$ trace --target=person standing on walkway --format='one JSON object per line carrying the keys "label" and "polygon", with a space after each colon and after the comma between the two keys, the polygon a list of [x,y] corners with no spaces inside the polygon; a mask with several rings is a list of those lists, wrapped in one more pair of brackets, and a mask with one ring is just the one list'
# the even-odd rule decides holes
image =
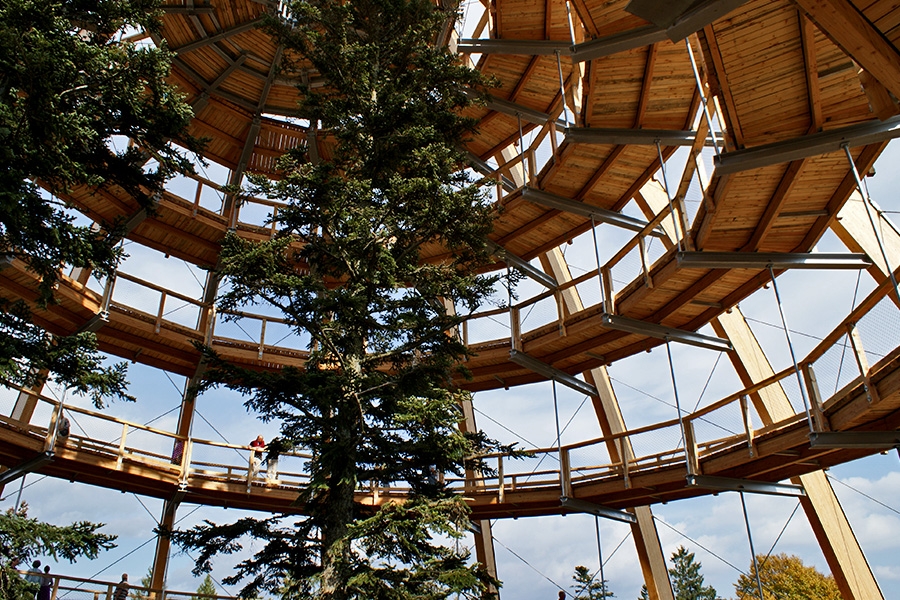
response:
{"label": "person standing on walkway", "polygon": [[113,595],[113,600],[126,600],[129,592],[130,586],[128,582],[128,577],[127,573],[124,573],[121,580],[117,586]]}

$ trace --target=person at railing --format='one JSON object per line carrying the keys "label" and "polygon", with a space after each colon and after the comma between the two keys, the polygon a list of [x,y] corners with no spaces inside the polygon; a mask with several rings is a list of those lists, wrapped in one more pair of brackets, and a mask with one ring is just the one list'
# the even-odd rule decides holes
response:
{"label": "person at railing", "polygon": [[40,568],[41,564],[40,560],[34,560],[32,564],[32,568],[28,572],[28,573],[24,578],[26,582],[40,586],[42,582],[43,578]]}
{"label": "person at railing", "polygon": [[117,585],[115,591],[113,595],[113,600],[126,600],[128,596],[130,585],[128,582],[128,577],[127,573],[123,573],[121,581]]}
{"label": "person at railing", "polygon": [[61,415],[57,435],[57,445],[65,445],[68,439],[70,432],[70,424],[69,420],[65,415]]}
{"label": "person at railing", "polygon": [[50,566],[46,565],[44,568],[44,573],[41,577],[40,586],[37,596],[37,600],[51,600],[52,584],[53,580],[50,574]]}
{"label": "person at railing", "polygon": [[262,435],[258,435],[256,439],[252,441],[249,445],[251,449],[250,460],[250,477],[253,478],[258,474],[263,454],[266,444]]}

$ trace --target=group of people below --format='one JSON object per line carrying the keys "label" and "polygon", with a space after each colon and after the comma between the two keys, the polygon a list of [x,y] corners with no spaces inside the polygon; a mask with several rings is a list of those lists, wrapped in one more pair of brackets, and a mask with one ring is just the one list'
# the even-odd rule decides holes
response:
{"label": "group of people below", "polygon": [[36,594],[36,600],[50,600],[52,592],[52,578],[50,574],[50,566],[46,564],[42,573],[40,560],[36,560],[32,562],[32,566],[25,578],[26,581],[33,584],[37,584],[39,588]]}
{"label": "group of people below", "polygon": [[[51,600],[53,589],[53,577],[50,572],[50,565],[45,566],[41,572],[41,560],[33,560],[31,568],[25,576],[25,581],[39,586],[35,598],[37,600]],[[123,574],[121,580],[117,585],[113,593],[112,600],[126,600],[130,589],[127,574]]]}
{"label": "group of people below", "polygon": [[[249,444],[251,450],[250,457],[250,476],[252,480],[259,472],[265,451],[267,446],[262,435],[260,435]],[[277,456],[271,455],[266,460],[267,465],[266,476],[266,485],[277,485],[279,482],[277,474],[277,470],[278,460]]]}

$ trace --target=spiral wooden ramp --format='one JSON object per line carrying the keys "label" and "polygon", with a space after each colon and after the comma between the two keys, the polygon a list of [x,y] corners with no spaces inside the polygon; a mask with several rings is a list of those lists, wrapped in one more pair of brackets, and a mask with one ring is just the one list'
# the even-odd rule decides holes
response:
{"label": "spiral wooden ramp", "polygon": [[[552,379],[576,386],[578,376],[672,340],[717,347],[740,359],[719,319],[783,269],[815,262],[814,246],[830,227],[857,255],[828,258],[867,267],[880,283],[863,313],[854,314],[802,363],[810,412],[793,398],[782,411],[761,407],[764,388],[779,387],[792,370],[769,376],[742,371],[747,388],[678,422],[654,424],[649,430],[678,431],[689,443],[646,454],[631,448],[642,433],[604,419],[605,437],[558,451],[564,468],[545,473],[515,472],[516,464],[494,457],[503,476],[454,482],[470,501],[478,519],[565,512],[560,495],[620,509],[712,492],[696,483],[699,476],[772,483],[875,452],[860,442],[813,447],[808,434],[875,431],[889,437],[899,427],[897,353],[892,344],[870,368],[855,325],[876,306],[893,308],[888,272],[900,264],[900,249],[890,240],[872,240],[837,217],[890,139],[900,135],[900,7],[889,1],[833,0],[695,0],[667,2],[648,0],[485,0],[467,7],[467,20],[448,25],[444,41],[500,83],[485,106],[472,110],[480,129],[466,147],[473,168],[496,182],[494,197],[498,210],[491,241],[497,246],[497,269],[509,264],[524,270],[542,289],[505,308],[473,314],[461,332],[474,353],[460,386],[476,392]],[[252,172],[276,177],[275,160],[283,151],[303,144],[313,156],[328,157],[330,140],[296,114],[297,78],[318,82],[311,69],[288,73],[278,68],[285,53],[259,26],[264,13],[278,4],[267,0],[166,0],[161,36],[175,55],[172,76],[196,111],[191,133],[208,139],[206,157],[230,173],[223,181],[183,177],[148,213],[117,187],[72,190],[65,200],[96,223],[124,220],[129,240],[201,267],[215,267],[221,239],[230,228],[247,239],[266,239],[273,233],[260,215],[277,214],[278,205],[255,197],[240,205],[221,188]],[[278,319],[258,314],[255,340],[234,339],[216,331],[216,281],[210,278],[201,297],[188,297],[156,281],[121,272],[99,284],[82,271],[61,277],[56,304],[37,312],[38,323],[58,335],[93,329],[103,351],[190,377],[198,376],[199,357],[193,343],[206,341],[228,360],[262,369],[304,364],[303,347],[274,343]],[[41,470],[49,474],[165,498],[270,510],[299,510],[292,503],[302,482],[302,457],[285,457],[296,477],[268,487],[248,478],[246,461],[218,460],[197,458],[215,445],[187,438],[181,431],[144,433],[158,440],[146,447],[130,446],[126,433],[142,427],[116,420],[121,436],[106,440],[72,437]],[[591,271],[574,279],[554,260],[560,248],[595,228],[619,232],[617,251]],[[848,339],[852,341],[861,371],[829,399],[816,395],[811,365]],[[49,449],[46,427],[7,417],[0,433],[0,455],[8,467]],[[10,299],[36,300],[36,279],[15,260],[0,270],[0,292]],[[692,429],[717,410],[736,410],[746,425],[743,432],[705,436]],[[875,597],[855,583],[854,565],[835,575],[846,597]],[[373,486],[360,492],[360,502],[377,504],[404,492]],[[140,308],[116,293],[124,283],[142,290]],[[651,597],[669,597],[663,585],[648,579]],[[188,307],[188,319],[171,318],[172,303]],[[825,549],[833,571],[845,560]],[[586,447],[598,448],[590,460],[576,458]],[[696,333],[710,323],[720,338]],[[194,451],[171,455],[175,442]],[[538,320],[522,317],[537,306]],[[648,557],[645,573],[658,569]]]}

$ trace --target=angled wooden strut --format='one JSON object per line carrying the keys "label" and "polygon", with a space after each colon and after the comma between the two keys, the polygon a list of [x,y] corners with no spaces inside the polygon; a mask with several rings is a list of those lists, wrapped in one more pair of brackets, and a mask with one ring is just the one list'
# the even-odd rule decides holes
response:
{"label": "angled wooden strut", "polygon": [[[675,600],[668,577],[667,566],[650,506],[639,506],[628,510],[636,517],[636,522],[630,525],[645,582],[651,599],[658,600]],[[584,379],[597,390],[597,394],[591,398],[603,435],[607,436],[624,432],[626,428],[614,390],[605,367],[599,367],[584,373]],[[558,247],[541,256],[544,267],[561,283],[572,279],[564,256]],[[610,457],[621,462],[632,459],[634,454],[628,437],[609,443]],[[563,299],[569,311],[575,312],[583,308],[577,288],[571,287],[564,290]]]}

